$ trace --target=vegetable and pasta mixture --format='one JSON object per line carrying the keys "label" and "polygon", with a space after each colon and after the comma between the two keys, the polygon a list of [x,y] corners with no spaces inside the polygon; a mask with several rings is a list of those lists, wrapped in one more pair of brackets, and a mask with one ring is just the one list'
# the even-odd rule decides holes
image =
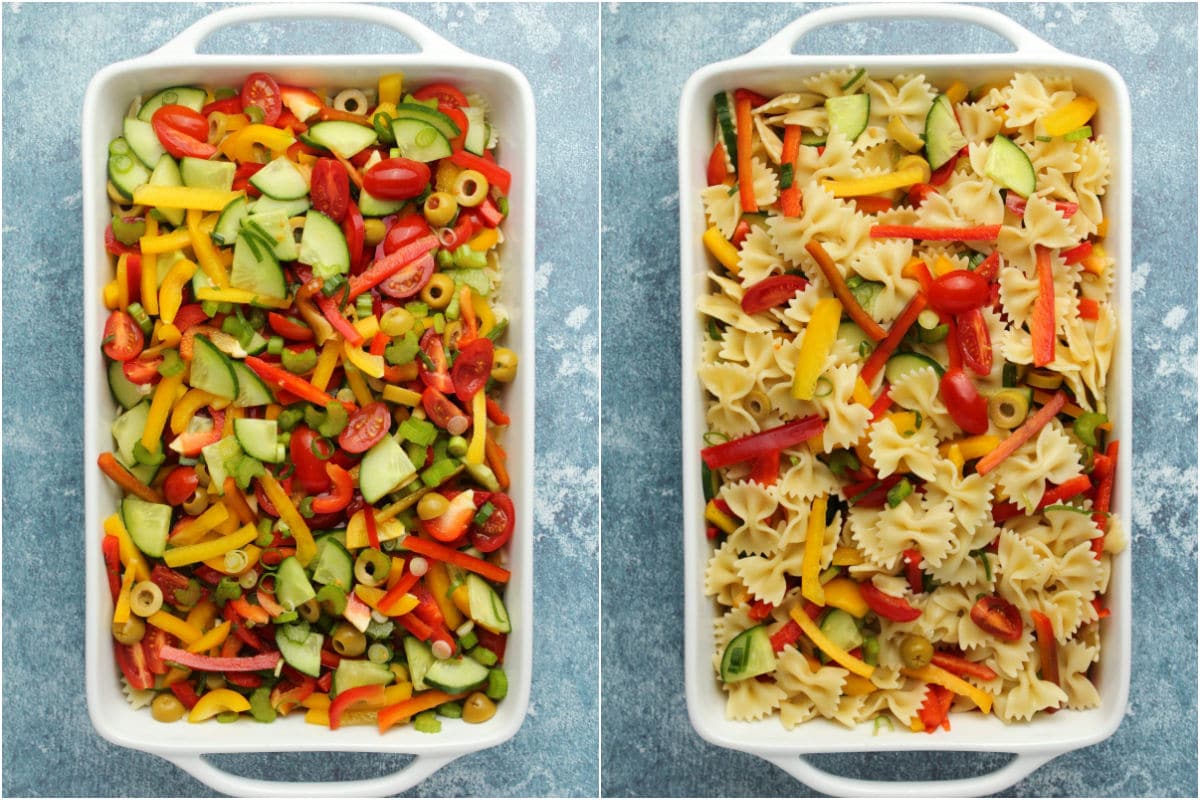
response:
{"label": "vegetable and pasta mixture", "polygon": [[704,585],[717,604],[714,659],[731,719],[754,720],[775,713],[787,728],[819,716],[850,726],[871,720],[918,731],[949,729],[952,712],[977,710],[1009,722],[1100,703],[1090,672],[1097,663],[1112,557],[1126,546],[1126,535],[1110,508],[1118,450],[1107,415],[1106,382],[1119,326],[1110,300],[1115,265],[1102,246],[1108,222],[1101,203],[1111,172],[1106,138],[1091,128],[1098,104],[1060,77],[1020,72],[988,86],[933,85],[921,74],[883,79],[850,68],[800,80],[793,91],[766,98],[744,88],[715,96],[715,141],[702,200],[709,226],[703,240],[712,256],[710,292],[698,302],[706,330],[699,373],[707,398],[704,464],[707,534],[714,546]]}
{"label": "vegetable and pasta mixture", "polygon": [[498,401],[517,371],[517,355],[500,345],[508,317],[499,301],[501,230],[512,176],[493,157],[498,142],[483,101],[446,82],[406,87],[401,74],[384,75],[374,87],[336,92],[282,85],[272,75],[254,73],[239,88],[170,87],[133,104],[109,150],[108,171],[113,218],[105,233],[116,275],[103,294],[109,312],[103,338],[110,388],[122,411],[112,425],[114,449],[99,456],[99,468],[124,492],[119,511],[105,521],[102,549],[114,606],[112,642],[128,699],[160,722],[253,719],[265,723],[295,710],[316,726],[374,724],[382,731],[410,721],[423,733],[440,731],[442,717],[485,723],[508,692],[503,662],[510,622],[502,596],[511,573],[504,566],[516,519],[501,440],[509,419]]}

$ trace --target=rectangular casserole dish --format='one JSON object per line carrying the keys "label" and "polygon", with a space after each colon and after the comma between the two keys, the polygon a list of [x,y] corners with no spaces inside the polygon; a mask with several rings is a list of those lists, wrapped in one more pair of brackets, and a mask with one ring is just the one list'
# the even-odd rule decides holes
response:
{"label": "rectangular casserole dish", "polygon": [[[446,718],[440,735],[425,735],[406,725],[382,735],[373,727],[350,727],[335,732],[308,725],[296,713],[265,728],[246,718],[228,726],[155,723],[147,710],[133,711],[122,694],[109,631],[113,610],[98,544],[104,518],[115,510],[121,493],[94,467],[99,453],[113,449],[109,426],[118,411],[107,386],[100,340],[105,310],[101,291],[113,272],[103,236],[109,213],[105,190],[107,146],[134,96],[176,84],[217,85],[240,84],[247,74],[263,70],[290,84],[336,89],[374,85],[381,74],[402,71],[407,85],[448,80],[488,98],[497,127],[504,132],[501,161],[514,175],[502,254],[505,271],[499,294],[511,317],[506,344],[518,354],[522,366],[505,402],[513,427],[506,440],[519,528],[532,532],[534,429],[534,318],[533,314],[535,121],[532,93],[526,78],[512,66],[466,53],[408,16],[391,10],[363,5],[317,4],[245,6],[222,10],[200,20],[156,52],[102,69],[89,83],[83,107],[82,132],[85,354],[84,359],[85,425],[86,679],[89,714],[98,733],[113,743],[164,757],[218,791],[234,795],[311,796],[384,796],[407,790],[458,756],[499,745],[515,735],[527,712],[532,670],[532,535],[519,536],[508,554],[513,575],[505,596],[513,624],[505,664],[511,688],[490,722],[476,726]],[[376,24],[393,29],[418,44],[418,53],[398,55],[252,57],[196,54],[199,44],[216,30],[235,24],[285,18],[330,18]],[[259,751],[345,751],[413,754],[417,757],[396,773],[356,782],[304,784],[249,779],[226,773],[201,758],[204,753]]]}
{"label": "rectangular casserole dish", "polygon": [[[706,225],[699,194],[706,184],[705,169],[713,137],[712,97],[719,91],[743,87],[767,95],[793,90],[798,77],[853,65],[881,77],[920,72],[942,86],[959,77],[971,85],[992,81],[1018,70],[1049,71],[1070,76],[1078,89],[1100,101],[1097,131],[1106,135],[1113,155],[1112,178],[1102,204],[1111,223],[1106,244],[1118,264],[1112,301],[1120,316],[1123,332],[1109,377],[1109,411],[1114,435],[1129,449],[1132,431],[1130,320],[1131,198],[1131,113],[1127,90],[1121,77],[1108,65],[1063,53],[1003,15],[983,8],[951,5],[891,4],[835,6],[803,16],[749,54],[708,66],[693,74],[683,89],[679,118],[682,362],[686,694],[690,718],[697,732],[710,743],[762,756],[815,789],[832,795],[981,796],[1004,790],[1056,756],[1103,740],[1116,730],[1125,712],[1130,676],[1131,626],[1130,552],[1116,558],[1107,601],[1114,615],[1102,625],[1102,647],[1097,682],[1102,701],[1099,708],[1040,716],[1030,723],[1006,725],[994,716],[955,716],[952,732],[922,737],[904,731],[872,737],[869,725],[851,730],[827,720],[811,720],[788,732],[774,716],[755,722],[730,722],[724,716],[725,701],[713,672],[712,600],[704,595],[704,572],[711,550],[704,533],[699,454],[705,419],[703,389],[696,375],[703,332],[696,301],[705,293],[710,258],[700,239]],[[794,55],[793,48],[806,33],[829,24],[900,18],[935,19],[980,25],[1014,43],[1016,52],[1000,54],[835,57]],[[809,753],[945,750],[1015,753],[1018,757],[998,771],[972,778],[931,783],[897,783],[851,779],[821,771],[802,757]],[[1113,510],[1128,517],[1131,498],[1129,458],[1120,462],[1114,491]]]}

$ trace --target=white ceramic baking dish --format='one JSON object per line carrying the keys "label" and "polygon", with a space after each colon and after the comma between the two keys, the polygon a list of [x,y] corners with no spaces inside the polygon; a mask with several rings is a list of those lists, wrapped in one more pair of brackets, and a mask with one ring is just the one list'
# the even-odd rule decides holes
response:
{"label": "white ceramic baking dish", "polygon": [[[798,77],[853,65],[881,77],[920,71],[941,86],[958,77],[971,86],[1008,76],[1016,69],[1070,74],[1077,88],[1100,101],[1097,128],[1109,141],[1113,162],[1111,183],[1103,202],[1110,224],[1106,247],[1118,263],[1114,302],[1124,331],[1110,375],[1110,415],[1124,452],[1131,452],[1131,372],[1130,349],[1131,111],[1124,80],[1108,65],[1063,53],[1003,15],[987,9],[957,5],[896,3],[885,5],[846,4],[802,16],[748,55],[707,66],[692,75],[682,91],[679,122],[681,237],[681,274],[684,530],[686,616],[685,655],[687,703],[692,724],[702,737],[717,745],[760,755],[815,789],[831,795],[980,796],[1004,790],[1059,754],[1100,742],[1116,730],[1125,712],[1130,676],[1131,626],[1130,552],[1116,558],[1107,602],[1114,615],[1103,623],[1098,708],[1039,717],[1031,723],[1006,725],[994,716],[966,715],[954,719],[952,732],[921,736],[904,731],[874,736],[869,725],[850,730],[827,720],[814,720],[787,731],[774,716],[755,722],[731,722],[724,717],[725,701],[712,670],[714,606],[703,590],[705,567],[712,550],[704,535],[699,453],[704,427],[703,391],[696,374],[703,331],[695,303],[706,290],[710,259],[700,241],[706,224],[698,194],[705,185],[705,167],[713,142],[713,94],[742,86],[768,96],[794,88]],[[797,55],[792,50],[805,34],[833,23],[920,18],[979,25],[1000,35],[1016,46],[1015,52],[1001,54],[826,56]],[[807,753],[931,750],[1015,753],[1016,758],[999,770],[972,778],[935,782],[894,782],[851,779],[821,770],[804,758]],[[1128,517],[1130,506],[1130,459],[1121,459],[1114,494],[1114,509]],[[889,50],[903,50],[904,42],[888,43]]]}
{"label": "white ceramic baking dish", "polygon": [[[535,119],[532,93],[526,78],[512,66],[466,53],[405,14],[377,6],[332,4],[266,4],[224,9],[200,20],[163,47],[143,57],[111,65],[94,75],[84,99],[82,130],[85,355],[84,359],[86,532],[86,653],[88,709],[96,730],[112,743],[165,757],[212,788],[232,795],[313,796],[384,796],[407,790],[458,756],[498,745],[515,735],[527,713],[532,671],[532,530],[534,431],[534,217]],[[505,663],[510,690],[491,721],[481,726],[445,719],[441,734],[427,736],[406,725],[381,736],[374,727],[350,727],[333,732],[308,725],[296,713],[267,726],[246,720],[231,724],[164,724],[153,721],[147,710],[133,711],[124,699],[110,643],[111,604],[99,547],[103,519],[115,510],[120,492],[94,467],[99,454],[112,448],[109,426],[117,411],[107,386],[100,342],[105,311],[101,291],[113,273],[102,239],[109,212],[105,190],[106,150],[134,96],[172,84],[239,85],[247,73],[268,71],[283,83],[334,88],[373,86],[381,74],[403,71],[407,86],[448,79],[488,99],[497,129],[503,132],[502,162],[514,174],[502,256],[505,271],[500,295],[511,316],[506,345],[518,353],[521,367],[504,403],[513,423],[506,439],[519,532],[509,552],[513,577],[505,596],[513,624]],[[372,23],[393,29],[419,45],[419,53],[395,55],[246,56],[197,54],[197,46],[214,32],[230,25],[282,18],[332,19]],[[224,772],[200,756],[206,753],[259,751],[345,751],[413,754],[417,756],[398,772],[365,780],[303,784],[250,779]]]}

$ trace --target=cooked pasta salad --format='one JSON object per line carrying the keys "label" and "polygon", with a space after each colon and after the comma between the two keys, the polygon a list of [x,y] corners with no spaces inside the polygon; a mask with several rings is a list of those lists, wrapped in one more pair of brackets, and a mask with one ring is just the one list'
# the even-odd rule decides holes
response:
{"label": "cooked pasta salad", "polygon": [[1111,434],[1106,382],[1119,330],[1111,298],[1115,264],[1104,248],[1110,160],[1098,104],[1063,77],[1021,72],[987,85],[935,84],[920,74],[882,78],[850,68],[816,75],[773,97],[738,88],[715,96],[714,144],[703,193],[710,285],[698,304],[704,335],[698,372],[707,399],[703,465],[707,534],[713,546],[704,588],[715,604],[713,664],[733,720],[756,720],[776,713],[786,728],[817,717],[852,726],[868,721],[924,732],[949,729],[955,712],[993,714],[1007,723],[1100,704],[1094,678],[1113,556],[1126,546],[1126,534],[1111,508],[1118,444]]}

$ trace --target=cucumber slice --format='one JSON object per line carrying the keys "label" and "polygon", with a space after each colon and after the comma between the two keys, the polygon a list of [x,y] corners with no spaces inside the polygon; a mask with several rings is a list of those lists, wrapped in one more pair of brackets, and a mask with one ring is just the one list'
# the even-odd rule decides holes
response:
{"label": "cucumber slice", "polygon": [[984,166],[984,174],[1000,185],[1026,198],[1033,194],[1036,189],[1036,173],[1030,160],[1024,150],[1003,135],[997,135],[994,139]]}
{"label": "cucumber slice", "polygon": [[311,266],[315,277],[328,278],[348,272],[350,259],[349,251],[345,236],[338,224],[322,213],[313,209],[307,213],[302,237],[300,243],[298,261]]}
{"label": "cucumber slice", "polygon": [[360,490],[365,501],[371,505],[389,493],[402,482],[412,477],[416,472],[416,468],[394,437],[389,435],[368,450],[361,461],[359,475]]}
{"label": "cucumber slice", "polygon": [[362,189],[359,196],[359,211],[365,217],[383,217],[398,213],[408,201],[404,200],[384,200],[376,198]]}
{"label": "cucumber slice", "polygon": [[293,625],[280,625],[275,628],[275,640],[280,653],[287,664],[302,673],[314,677],[319,675],[321,666],[320,655],[324,636],[318,632],[309,630],[306,635],[301,636],[307,626]]}
{"label": "cucumber slice", "polygon": [[844,610],[834,608],[827,613],[821,624],[821,631],[836,645],[847,651],[852,650],[862,644],[864,639],[853,616]]}
{"label": "cucumber slice", "polygon": [[254,372],[241,361],[231,359],[231,364],[238,383],[238,394],[233,403],[234,407],[244,408],[267,405],[274,402],[274,397],[269,388]]}
{"label": "cucumber slice", "polygon": [[943,93],[935,98],[927,115],[925,127],[925,147],[928,161],[931,169],[936,170],[951,160],[967,143],[954,112],[951,102]]}
{"label": "cucumber slice", "polygon": [[233,162],[221,161],[213,161],[190,157],[183,157],[180,161],[180,172],[185,186],[212,189],[222,191],[230,191],[235,177],[236,166]]}
{"label": "cucumber slice", "polygon": [[237,441],[236,437],[226,437],[212,444],[205,446],[201,452],[211,478],[210,491],[219,494],[223,494],[224,479],[230,475],[243,455],[241,448]]}
{"label": "cucumber slice", "polygon": [[150,405],[149,401],[143,401],[115,419],[111,426],[111,433],[116,443],[116,459],[126,467],[134,467],[137,463],[134,453],[135,445],[139,442],[144,432],[149,414]]}
{"label": "cucumber slice", "polygon": [[287,294],[285,277],[282,269],[272,250],[273,244],[247,234],[243,229],[236,238],[230,277],[231,285],[266,297],[277,298],[284,298]]}
{"label": "cucumber slice", "polygon": [[114,361],[109,364],[107,373],[109,386],[115,400],[124,408],[128,410],[134,407],[151,396],[154,388],[149,384],[143,385],[135,384],[127,379],[122,368],[122,362]]}
{"label": "cucumber slice", "polygon": [[302,139],[314,145],[327,149],[344,158],[350,158],[377,142],[377,135],[373,128],[369,128],[355,123],[342,121],[324,121],[309,127]]}
{"label": "cucumber slice", "polygon": [[123,123],[123,131],[124,137],[135,155],[147,168],[153,168],[161,157],[166,153],[153,129],[151,124],[135,118],[124,118]]}
{"label": "cucumber slice", "polygon": [[476,155],[483,155],[487,145],[489,128],[485,118],[486,114],[482,108],[469,106],[461,109],[468,121],[468,129],[463,145],[464,149]]}
{"label": "cucumber slice", "polygon": [[286,448],[279,442],[277,424],[275,420],[241,418],[234,420],[234,432],[240,446],[245,453],[261,461],[272,463],[282,462],[286,456]]}
{"label": "cucumber slice", "polygon": [[416,120],[432,126],[446,138],[451,139],[459,136],[461,132],[456,123],[448,116],[431,107],[416,103],[400,103],[393,117],[393,124],[399,120]]}
{"label": "cucumber slice", "polygon": [[840,131],[853,143],[866,128],[869,120],[870,110],[870,96],[866,94],[856,94],[829,98],[824,103],[829,116],[830,129]]}
{"label": "cucumber slice", "polygon": [[480,686],[487,681],[489,669],[467,655],[444,659],[435,659],[424,674],[424,682],[429,686],[453,694],[463,693]]}
{"label": "cucumber slice", "polygon": [[[178,164],[169,154],[164,153],[158,160],[150,177],[149,184],[155,186],[165,186],[176,187],[184,185]],[[184,223],[185,212],[183,208],[154,207],[151,212],[177,228]],[[158,262],[160,269],[164,261],[164,257],[159,255]]]}
{"label": "cucumber slice", "polygon": [[288,158],[277,158],[253,175],[249,180],[250,184],[260,190],[263,195],[279,200],[295,200],[307,195],[309,191],[308,183],[295,165]]}
{"label": "cucumber slice", "polygon": [[387,685],[393,682],[395,675],[387,664],[380,664],[366,660],[360,660],[342,659],[335,670],[331,688],[333,695],[358,687],[373,685]]}
{"label": "cucumber slice", "polygon": [[313,562],[312,580],[323,585],[336,585],[349,593],[353,582],[353,559],[341,541],[332,536],[327,536],[318,541],[318,550]]}
{"label": "cucumber slice", "polygon": [[137,115],[138,119],[147,122],[151,122],[154,113],[163,105],[177,104],[185,106],[197,112],[201,111],[207,98],[207,93],[202,89],[184,86],[177,86],[165,89],[152,96],[144,102]]}
{"label": "cucumber slice", "polygon": [[133,542],[145,555],[155,558],[163,557],[171,524],[172,510],[170,505],[148,502],[132,495],[124,497],[121,507],[122,520]]}
{"label": "cucumber slice", "polygon": [[477,625],[493,633],[507,633],[512,630],[505,605],[499,595],[489,583],[474,573],[469,573],[466,579],[469,601],[470,616]]}
{"label": "cucumber slice", "polygon": [[242,219],[242,225],[272,244],[272,253],[280,261],[291,261],[296,259],[299,249],[288,217],[281,209],[258,214],[257,210]]}
{"label": "cucumber slice", "polygon": [[414,690],[425,691],[428,687],[424,680],[424,676],[434,660],[430,646],[412,636],[406,636],[404,640],[404,648],[410,677]]}
{"label": "cucumber slice", "polygon": [[149,486],[159,471],[161,465],[153,465],[139,464],[134,466],[129,467],[129,471],[140,481]]}
{"label": "cucumber slice", "polygon": [[392,132],[402,157],[426,163],[450,156],[452,152],[449,140],[434,126],[420,119],[399,119],[392,122]]}
{"label": "cucumber slice", "polygon": [[264,196],[254,202],[250,212],[256,215],[266,214],[276,211],[282,211],[284,216],[289,218],[305,213],[311,206],[311,199],[307,196],[292,200],[279,200]]}
{"label": "cucumber slice", "polygon": [[837,338],[847,342],[861,360],[866,358],[874,349],[875,343],[862,330],[858,325],[848,319],[840,324],[837,333]]}
{"label": "cucumber slice", "polygon": [[[234,243],[239,232],[242,219],[247,215],[249,202],[246,196],[242,195],[231,201],[221,212],[211,234],[212,239],[219,245],[229,245]],[[202,274],[201,270],[196,274]]]}
{"label": "cucumber slice", "polygon": [[289,556],[280,563],[276,576],[276,598],[286,611],[294,610],[315,597],[316,593],[305,573],[304,568],[294,556]]}
{"label": "cucumber slice", "polygon": [[[134,190],[148,182],[151,174],[134,153],[124,137],[120,137],[111,144],[107,164],[109,178],[120,194],[127,198],[132,198]],[[115,154],[110,151],[114,145],[124,151]]]}
{"label": "cucumber slice", "polygon": [[885,376],[888,383],[893,385],[904,376],[917,369],[932,368],[940,378],[944,373],[944,368],[934,359],[919,353],[900,353],[889,358],[885,367]]}
{"label": "cucumber slice", "polygon": [[722,657],[721,670],[721,679],[727,683],[731,683],[752,678],[773,671],[776,664],[776,658],[766,628],[762,625],[758,625],[742,632],[728,644]]}
{"label": "cucumber slice", "polygon": [[736,163],[737,146],[736,141],[736,131],[734,105],[729,92],[719,92],[714,97],[717,119],[723,141],[726,157]]}
{"label": "cucumber slice", "polygon": [[827,141],[827,135],[814,132],[805,132],[801,138],[801,144],[808,146],[824,146]]}
{"label": "cucumber slice", "polygon": [[229,358],[206,337],[202,335],[195,335],[193,342],[193,356],[189,382],[192,387],[204,390],[223,398],[234,399],[238,394],[238,383]]}

